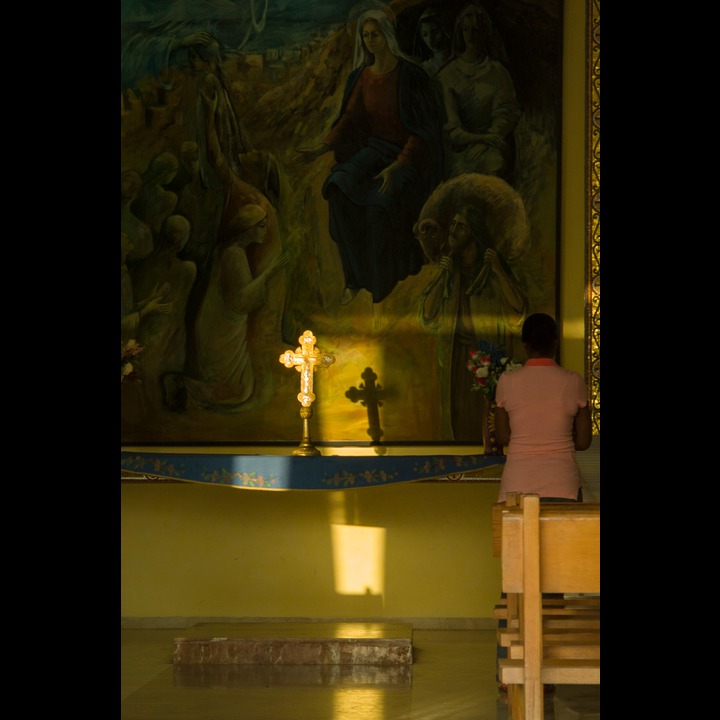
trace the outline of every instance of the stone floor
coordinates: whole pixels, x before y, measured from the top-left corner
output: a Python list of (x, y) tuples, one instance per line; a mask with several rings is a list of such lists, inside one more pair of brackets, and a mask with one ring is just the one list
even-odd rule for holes
[[(200, 626), (188, 629), (121, 629), (121, 720), (507, 720), (507, 704), (495, 681), (495, 630), (413, 630), (412, 635), (412, 665), (385, 665), (312, 664), (306, 665), (257, 664), (252, 665), (180, 664), (173, 662), (176, 639), (184, 637), (206, 637), (216, 634)], [(567, 685), (546, 696), (545, 720), (599, 720), (600, 687)]]

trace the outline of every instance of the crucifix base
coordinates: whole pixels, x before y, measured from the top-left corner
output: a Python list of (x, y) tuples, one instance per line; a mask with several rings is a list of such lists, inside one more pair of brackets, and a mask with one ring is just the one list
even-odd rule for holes
[(309, 428), (309, 420), (312, 416), (312, 408), (309, 406), (300, 408), (300, 415), (303, 420), (303, 437), (299, 447), (292, 451), (292, 455), (299, 456), (320, 456), (321, 452), (315, 447), (313, 445), (310, 439)]

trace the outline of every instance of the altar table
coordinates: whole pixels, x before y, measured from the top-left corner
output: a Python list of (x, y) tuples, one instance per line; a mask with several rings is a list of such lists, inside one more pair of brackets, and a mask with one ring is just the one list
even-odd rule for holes
[(147, 480), (187, 481), (265, 490), (331, 490), (381, 486), (399, 483), (437, 479), (449, 481), (459, 481), (470, 476), (488, 477), (497, 480), (500, 476), (505, 459), (502, 455), (456, 454), (360, 456), (334, 455), (306, 456), (259, 454), (250, 454), (219, 452), (187, 452), (123, 450), (121, 454), (121, 479), (131, 481), (135, 478)]

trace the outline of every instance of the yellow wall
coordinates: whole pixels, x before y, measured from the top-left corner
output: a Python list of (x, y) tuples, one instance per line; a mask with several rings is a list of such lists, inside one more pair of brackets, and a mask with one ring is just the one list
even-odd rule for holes
[[(269, 617), (347, 618), (356, 617), (487, 617), (499, 594), (499, 560), (492, 558), (489, 509), (497, 497), (497, 483), (452, 484), (415, 483), (342, 491), (263, 491), (189, 483), (180, 485), (122, 484), (122, 616), (127, 617)], [(369, 585), (352, 592), (335, 585), (334, 552), (355, 566), (354, 576), (363, 575), (367, 561), (380, 561), (380, 576), (369, 575)], [(344, 526), (360, 531), (361, 537), (339, 542), (335, 535)], [(379, 557), (372, 552), (378, 541)]]
[[(273, 492), (195, 484), (122, 484), (121, 489), (121, 614), (127, 624), (160, 623), (174, 618), (419, 618), (437, 627), (461, 626), (468, 619), (491, 625), (492, 609), (500, 593), (500, 566), (491, 553), (491, 507), (497, 496), (496, 482), (464, 484), (420, 483), (334, 492), (318, 491)], [(566, 0), (565, 5), (561, 231), (561, 318), (564, 335), (560, 356), (565, 366), (584, 374), (585, 212), (585, 30), (586, 0)], [(370, 540), (355, 541), (350, 559), (359, 568), (370, 543), (381, 539), (383, 571), (364, 595), (341, 594), (335, 586), (333, 527), (345, 525), (368, 529)]]
[(586, 28), (586, 8), (588, 0), (564, 0), (564, 43), (562, 139), (561, 162), (561, 198), (560, 221), (561, 235), (560, 302), (562, 333), (560, 356), (563, 365), (584, 375), (586, 354), (584, 317), (585, 307), (586, 190), (585, 147), (586, 134), (585, 124)]

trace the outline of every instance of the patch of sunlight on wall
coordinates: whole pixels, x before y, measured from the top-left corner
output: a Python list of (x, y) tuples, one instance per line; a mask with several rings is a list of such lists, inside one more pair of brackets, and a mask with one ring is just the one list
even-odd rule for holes
[(576, 340), (585, 338), (585, 322), (584, 317), (581, 316), (576, 318), (562, 318), (562, 332), (563, 338)]
[(585, 373), (586, 357), (585, 324), (584, 317), (574, 317), (568, 316), (563, 318), (561, 328), (560, 362), (562, 366), (569, 370), (574, 370), (584, 377)]
[(335, 590), (340, 595), (382, 595), (384, 591), (384, 581), (386, 538), (386, 529), (379, 527), (331, 524), (331, 535)]

